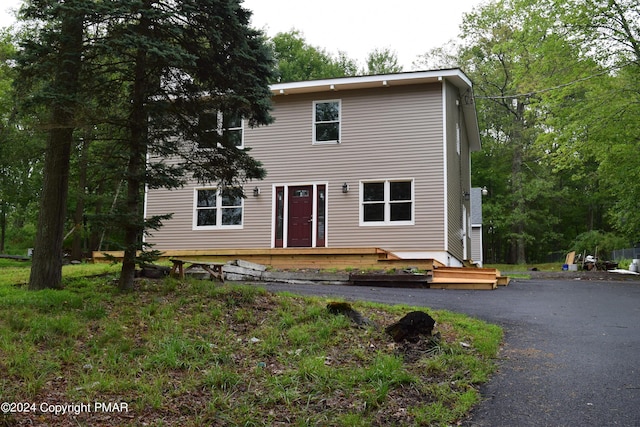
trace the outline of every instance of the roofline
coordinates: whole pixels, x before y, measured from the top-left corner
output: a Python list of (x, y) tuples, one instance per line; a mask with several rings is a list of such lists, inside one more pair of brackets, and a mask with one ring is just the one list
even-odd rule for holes
[(324, 92), (331, 93), (336, 91), (413, 85), (435, 83), (447, 81), (453, 84), (462, 92), (469, 92), (471, 96), (466, 99), (461, 106), (464, 112), (467, 131), (471, 151), (479, 151), (481, 148), (477, 118), (473, 96), (472, 82), (460, 68), (407, 72), (400, 73), (324, 79), (273, 84), (269, 87), (274, 97), (298, 94), (320, 93)]
[(405, 85), (436, 82), (446, 79), (450, 81), (460, 88), (464, 89), (472, 87), (472, 81), (458, 68), (408, 72), (389, 74), (360, 76), (350, 77), (345, 77), (272, 84), (270, 87), (274, 96), (281, 95), (332, 91), (386, 86)]

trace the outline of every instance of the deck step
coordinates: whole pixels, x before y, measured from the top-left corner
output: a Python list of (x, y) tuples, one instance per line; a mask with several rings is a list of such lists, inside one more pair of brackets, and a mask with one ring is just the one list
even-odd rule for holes
[(508, 276), (499, 276), (497, 277), (498, 283), (497, 281), (498, 286), (508, 286), (510, 279)]
[(413, 259), (391, 258), (385, 259), (378, 259), (378, 265), (383, 268), (390, 268), (403, 269), (412, 267), (417, 269), (426, 271), (430, 271), (434, 269), (434, 260), (430, 259)]
[(454, 277), (477, 278), (494, 278), (500, 275), (498, 270), (494, 269), (483, 268), (451, 267), (441, 267), (434, 269), (434, 277)]
[(432, 277), (431, 271), (424, 274), (408, 274), (410, 273), (401, 274), (349, 274), (349, 281), (352, 285), (357, 286), (386, 287), (411, 288), (428, 288)]
[(497, 288), (497, 282), (495, 281), (480, 282), (476, 281), (464, 282), (456, 281), (458, 282), (430, 282), (430, 289), (449, 289), (472, 290), (493, 290)]
[(496, 289), (500, 281), (500, 272), (495, 269), (468, 267), (440, 267), (433, 270), (433, 279), (430, 285), (431, 288), (448, 289), (488, 289), (486, 290)]

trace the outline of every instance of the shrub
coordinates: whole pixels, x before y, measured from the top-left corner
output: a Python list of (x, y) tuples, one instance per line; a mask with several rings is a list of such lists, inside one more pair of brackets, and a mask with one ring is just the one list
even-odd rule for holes
[(588, 255), (597, 255), (601, 260), (609, 259), (613, 250), (614, 250), (628, 246), (628, 241), (624, 238), (610, 232), (604, 232), (597, 230), (593, 230), (581, 234), (576, 237), (574, 241), (571, 249), (575, 251), (579, 254), (585, 253)]

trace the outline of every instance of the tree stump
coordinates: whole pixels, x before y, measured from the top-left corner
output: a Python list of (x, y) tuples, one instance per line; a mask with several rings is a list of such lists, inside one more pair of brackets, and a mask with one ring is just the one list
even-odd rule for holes
[(329, 302), (327, 306), (328, 311), (333, 314), (340, 314), (344, 315), (349, 318), (355, 323), (359, 326), (376, 326), (373, 322), (351, 307), (350, 303), (342, 302)]
[(397, 322), (387, 327), (385, 331), (392, 337), (395, 342), (400, 342), (405, 340), (413, 342), (419, 340), (420, 336), (430, 337), (435, 325), (435, 320), (425, 312), (419, 311), (413, 311), (406, 315)]

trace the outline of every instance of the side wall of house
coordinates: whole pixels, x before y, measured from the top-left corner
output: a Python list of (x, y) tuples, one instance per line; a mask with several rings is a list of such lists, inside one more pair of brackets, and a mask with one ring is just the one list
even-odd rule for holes
[(460, 102), (460, 94), (458, 88), (452, 84), (446, 83), (445, 89), (446, 103), (446, 132), (447, 196), (447, 242), (448, 252), (456, 258), (462, 260), (466, 259), (464, 240), (470, 235), (470, 229), (464, 232), (466, 218), (463, 217), (468, 215), (470, 207), (468, 202), (464, 200), (464, 192), (469, 190), (467, 185), (469, 169), (469, 150)]
[[(462, 140), (461, 155), (461, 170), (460, 183), (463, 193), (462, 199), (465, 207), (463, 221), (465, 221), (465, 232), (463, 238), (465, 239), (464, 246), (466, 252), (463, 252), (462, 260), (467, 260), (472, 258), (471, 252), (472, 248), (472, 234), (471, 211), (471, 205), (470, 196), (472, 191), (471, 184), (471, 152), (467, 130), (467, 126), (461, 123), (466, 122), (465, 110), (460, 107), (461, 135)], [(460, 103), (466, 102), (463, 98)]]
[[(443, 251), (445, 242), (444, 221), (443, 109), (441, 84), (429, 84), (361, 90), (350, 90), (298, 95), (281, 95), (274, 97), (273, 115), (277, 121), (268, 126), (245, 130), (245, 146), (251, 147), (251, 155), (262, 162), (268, 174), (264, 181), (248, 183), (241, 229), (193, 230), (195, 189), (204, 187), (193, 182), (179, 190), (153, 190), (148, 193), (146, 208), (148, 216), (172, 212), (174, 217), (147, 239), (156, 249), (269, 248), (274, 246), (273, 230), (275, 198), (274, 194), (276, 186), (310, 184), (327, 185), (327, 247), (379, 247), (390, 250)], [(414, 225), (361, 226), (361, 182), (375, 180), (413, 180)], [(313, 101), (341, 100), (341, 132), (339, 144), (312, 144)], [(251, 189), (257, 186), (260, 190), (259, 196), (253, 197)], [(341, 190), (345, 182), (350, 190), (345, 193)]]

